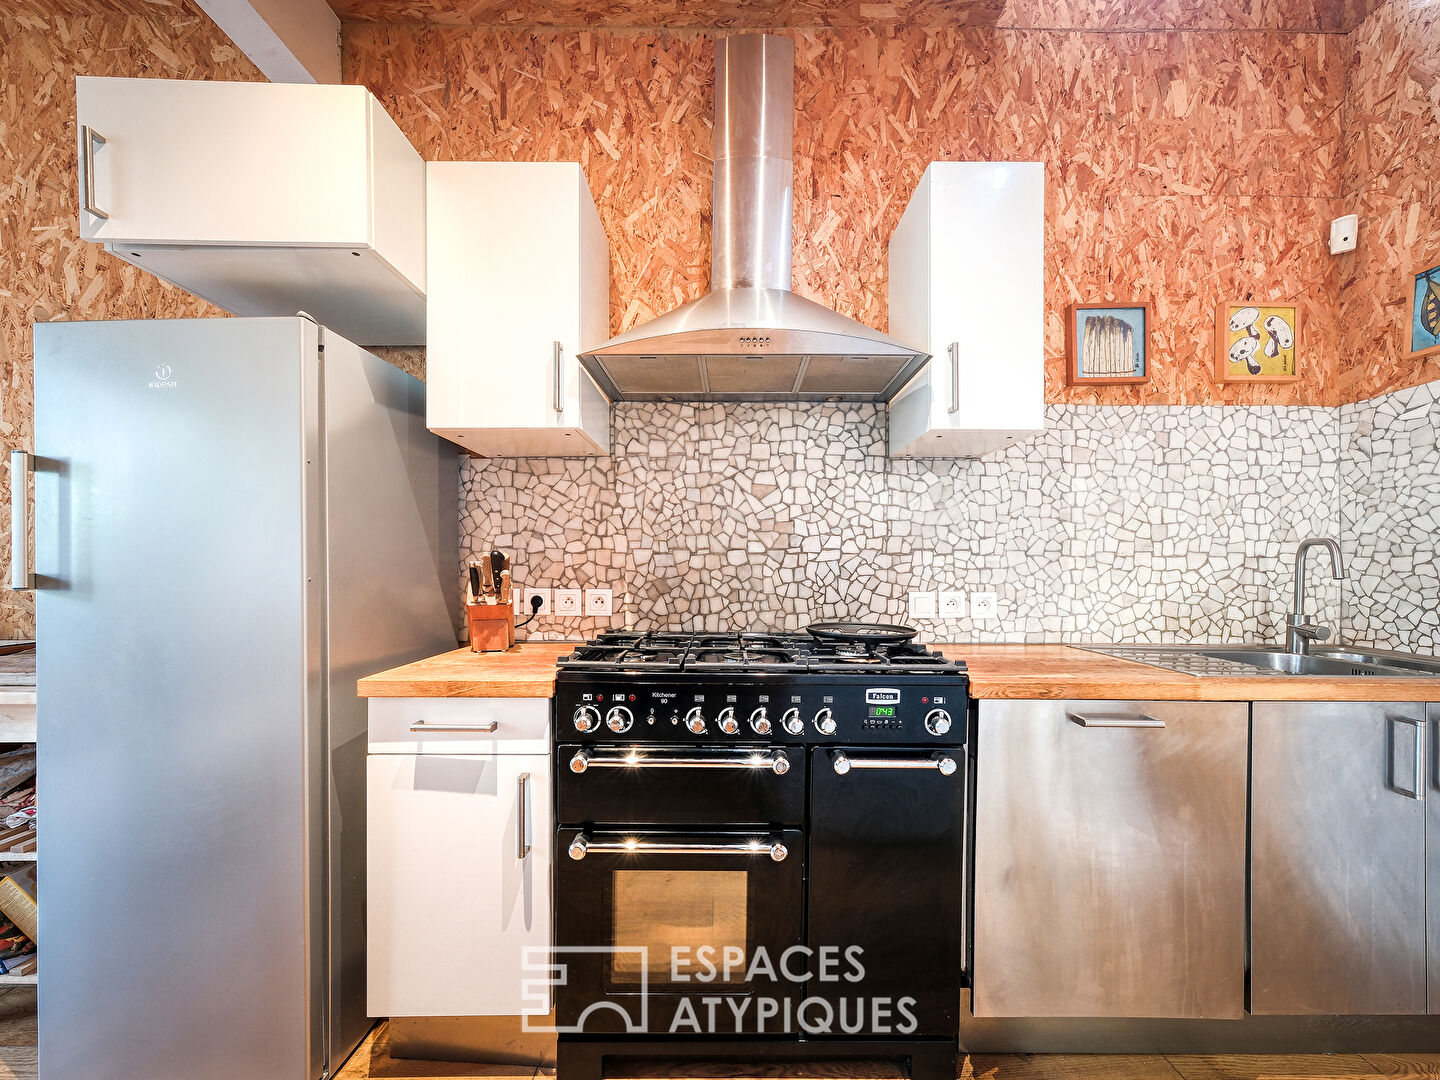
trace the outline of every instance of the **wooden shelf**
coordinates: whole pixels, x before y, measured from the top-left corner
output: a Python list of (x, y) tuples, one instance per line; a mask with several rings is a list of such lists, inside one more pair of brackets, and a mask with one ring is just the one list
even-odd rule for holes
[(33, 986), (38, 984), (38, 972), (25, 975), (0, 974), (0, 988), (15, 986)]
[(34, 851), (28, 852), (0, 851), (0, 864), (8, 863), (27, 862), (33, 862), (38, 861), (38, 853)]

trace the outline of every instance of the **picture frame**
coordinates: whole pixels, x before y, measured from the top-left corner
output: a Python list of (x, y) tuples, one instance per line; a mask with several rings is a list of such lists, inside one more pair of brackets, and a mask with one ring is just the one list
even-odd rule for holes
[(1403, 332), (1404, 359), (1414, 360), (1440, 353), (1440, 256), (1407, 277), (1408, 286), (1405, 310), (1406, 314)]
[(1069, 386), (1092, 386), (1138, 384), (1148, 382), (1150, 375), (1149, 343), (1153, 325), (1152, 305), (1147, 301), (1139, 302), (1073, 303), (1068, 306), (1066, 320), (1066, 381)]
[(1217, 305), (1215, 321), (1215, 376), (1218, 383), (1286, 383), (1300, 381), (1304, 351), (1302, 304), (1298, 301), (1232, 300)]

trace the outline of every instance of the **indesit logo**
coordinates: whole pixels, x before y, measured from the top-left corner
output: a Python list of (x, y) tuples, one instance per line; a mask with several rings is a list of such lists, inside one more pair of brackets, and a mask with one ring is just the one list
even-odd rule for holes
[(156, 366), (154, 370), (154, 379), (148, 382), (148, 388), (155, 390), (173, 390), (177, 388), (178, 382), (173, 376), (173, 371), (170, 365), (162, 363)]

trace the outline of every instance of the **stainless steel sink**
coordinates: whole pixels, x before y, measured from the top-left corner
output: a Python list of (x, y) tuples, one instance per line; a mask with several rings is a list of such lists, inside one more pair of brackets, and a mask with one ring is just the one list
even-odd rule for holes
[(1150, 646), (1118, 646), (1090, 647), (1089, 651), (1189, 674), (1202, 676), (1273, 675), (1376, 678), (1440, 677), (1440, 659), (1349, 647), (1313, 648), (1309, 655), (1292, 654), (1274, 646), (1244, 645)]

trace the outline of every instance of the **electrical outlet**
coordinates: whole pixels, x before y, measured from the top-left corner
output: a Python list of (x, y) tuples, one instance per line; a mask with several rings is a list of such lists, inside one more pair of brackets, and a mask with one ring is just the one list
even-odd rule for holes
[(912, 619), (933, 619), (937, 617), (937, 595), (934, 591), (926, 592), (909, 592), (908, 601), (908, 617)]
[(582, 614), (582, 602), (581, 591), (577, 589), (553, 589), (554, 613), (560, 617), (576, 617)]
[[(529, 617), (533, 610), (537, 616), (549, 615), (551, 611), (551, 590), (547, 588), (524, 589), (516, 594), (522, 598), (522, 604), (520, 611), (523, 617)], [(539, 597), (542, 603), (537, 612), (533, 605), (534, 597)]]
[(970, 597), (970, 608), (971, 618), (977, 621), (991, 620), (997, 618), (998, 606), (998, 598), (996, 592), (971, 592)]
[(964, 617), (966, 609), (965, 596), (964, 591), (942, 590), (939, 594), (939, 616), (943, 619), (960, 619)]
[(606, 617), (611, 615), (613, 611), (612, 602), (612, 590), (607, 588), (589, 588), (584, 590), (584, 614), (588, 616), (597, 616)]

